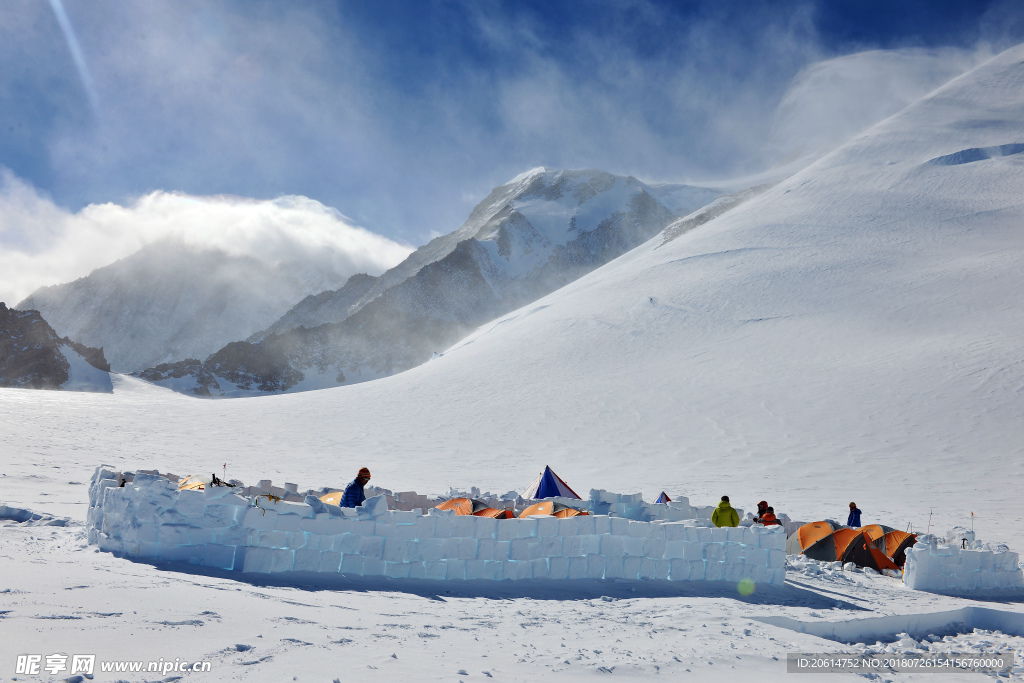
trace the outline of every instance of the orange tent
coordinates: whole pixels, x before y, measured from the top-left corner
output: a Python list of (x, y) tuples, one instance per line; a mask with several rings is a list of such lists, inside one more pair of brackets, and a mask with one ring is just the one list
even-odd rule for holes
[(472, 513), (475, 516), (486, 517), (500, 519), (507, 519), (516, 517), (514, 510), (508, 509), (497, 509), (488, 507), (482, 510)]
[(201, 475), (194, 475), (183, 478), (179, 483), (179, 490), (206, 490), (204, 488), (212, 482), (212, 477)]
[(444, 510), (451, 510), (455, 511), (456, 515), (473, 515), (479, 512), (490, 509), (488, 505), (481, 501), (469, 498), (452, 498), (437, 505), (435, 509)]
[(867, 526), (860, 527), (861, 532), (867, 532), (872, 541), (876, 541), (882, 538), (885, 534), (894, 530), (893, 528), (886, 526), (877, 524), (865, 525)]
[(881, 571), (888, 569), (898, 569), (897, 565), (877, 546), (878, 541), (872, 540), (869, 531), (852, 530), (855, 535), (848, 544), (842, 556), (842, 561), (855, 563), (859, 566), (868, 567)]
[(813, 559), (830, 562), (835, 561), (842, 561), (845, 553), (852, 542), (863, 535), (858, 530), (849, 528), (841, 528), (823, 536), (804, 549), (802, 554)]
[(786, 553), (793, 555), (803, 553), (804, 550), (831, 533), (839, 527), (828, 521), (819, 521), (805, 524), (798, 528), (789, 538), (787, 542)]
[(344, 491), (334, 491), (320, 496), (321, 501), (327, 504), (339, 506), (344, 495)]
[(531, 516), (544, 516), (549, 515), (561, 518), (565, 518), (583, 515), (590, 515), (587, 511), (567, 506), (563, 504), (552, 501), (543, 501), (530, 506), (522, 511), (519, 516), (521, 518)]
[(882, 539), (882, 549), (886, 556), (892, 560), (897, 566), (901, 567), (905, 564), (906, 558), (906, 549), (916, 544), (917, 535), (906, 532), (897, 530), (893, 530), (886, 533)]

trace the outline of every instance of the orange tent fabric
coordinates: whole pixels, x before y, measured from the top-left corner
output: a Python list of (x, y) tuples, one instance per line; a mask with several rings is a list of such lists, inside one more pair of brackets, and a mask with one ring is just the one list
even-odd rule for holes
[(203, 475), (193, 475), (181, 479), (179, 485), (179, 490), (205, 490), (205, 486), (210, 484), (213, 478)]
[(902, 567), (905, 563), (906, 559), (906, 549), (916, 544), (917, 535), (906, 532), (897, 530), (893, 530), (885, 534), (883, 538), (885, 555), (891, 559), (898, 567)]
[(344, 495), (343, 491), (334, 491), (320, 496), (320, 500), (325, 503), (337, 506), (339, 506)]
[(515, 518), (516, 516), (514, 510), (504, 509), (497, 509), (488, 507), (482, 510), (472, 513), (475, 516), (503, 519)]
[(887, 533), (893, 531), (893, 528), (887, 526), (876, 524), (868, 525), (859, 528), (863, 532), (867, 532), (872, 541), (876, 541), (882, 538)]
[(879, 571), (883, 571), (887, 569), (898, 569), (895, 563), (889, 558), (884, 553), (877, 545), (878, 541), (872, 540), (868, 531), (858, 533), (849, 545), (842, 558), (843, 562), (852, 562), (860, 566), (873, 568)]
[(435, 509), (444, 510), (453, 510), (458, 515), (472, 515), (484, 510), (490, 509), (489, 506), (481, 501), (469, 498), (452, 498), (437, 505)]
[(561, 518), (565, 518), (582, 515), (590, 515), (587, 511), (577, 509), (550, 500), (541, 502), (530, 506), (521, 512), (519, 516), (520, 518), (539, 515), (550, 515)]
[(829, 562), (842, 560), (847, 549), (853, 540), (862, 535), (858, 530), (847, 528), (841, 528), (823, 536), (809, 546), (804, 549), (802, 554), (813, 559)]
[(836, 529), (828, 521), (818, 521), (802, 525), (792, 535), (787, 542), (787, 554), (799, 554), (815, 543), (832, 533)]

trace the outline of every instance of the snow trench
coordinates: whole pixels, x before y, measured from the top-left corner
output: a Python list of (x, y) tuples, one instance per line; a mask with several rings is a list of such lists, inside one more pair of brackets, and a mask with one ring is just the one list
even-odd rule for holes
[(933, 613), (896, 615), (840, 621), (802, 621), (782, 616), (757, 617), (757, 621), (795, 631), (849, 644), (896, 640), (900, 635), (908, 635), (918, 639), (931, 635), (945, 635), (970, 633), (975, 629), (998, 631), (1008, 635), (1024, 637), (1024, 614), (1008, 612), (981, 607), (970, 606), (959, 609)]
[(0, 505), (0, 520), (4, 521), (8, 521), (29, 526), (68, 526), (70, 521), (68, 518), (57, 518), (44, 513), (36, 513), (26, 509)]
[(431, 509), (411, 511), (389, 509), (384, 494), (367, 499), (361, 508), (347, 509), (325, 506), (312, 496), (302, 503), (239, 496), (229, 487), (207, 487), (206, 491), (178, 490), (177, 482), (156, 474), (137, 474), (131, 482), (112, 470), (97, 468), (90, 485), (89, 540), (102, 550), (141, 560), (177, 562), (251, 574), (302, 574), (304, 582), (310, 574), (446, 580), (579, 580), (742, 581), (781, 585), (785, 579), (785, 531), (779, 527), (711, 528), (703, 520), (641, 521), (606, 515), (590, 515), (567, 518), (543, 517), (498, 520)]

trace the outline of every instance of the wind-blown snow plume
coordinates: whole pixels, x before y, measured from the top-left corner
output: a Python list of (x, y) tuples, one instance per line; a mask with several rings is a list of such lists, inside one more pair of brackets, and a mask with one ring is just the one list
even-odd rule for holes
[(950, 80), (992, 56), (986, 49), (966, 50), (949, 48), (940, 50), (913, 49), (868, 51), (817, 62), (801, 71), (793, 80), (775, 111), (768, 148), (769, 153), (778, 157), (822, 154), (904, 108)]
[(346, 277), (357, 272), (380, 273), (402, 260), (413, 249), (351, 224), (343, 214), (307, 197), (289, 196), (267, 201), (224, 196), (200, 197), (177, 193), (154, 192), (122, 205), (111, 203), (87, 206), (75, 214), (63, 209), (6, 170), (0, 177), (0, 298), (14, 305), (38, 287), (72, 280), (126, 256), (155, 241), (171, 236), (192, 247), (216, 249), (231, 255), (253, 257), (272, 267), (301, 263), (306, 270)]

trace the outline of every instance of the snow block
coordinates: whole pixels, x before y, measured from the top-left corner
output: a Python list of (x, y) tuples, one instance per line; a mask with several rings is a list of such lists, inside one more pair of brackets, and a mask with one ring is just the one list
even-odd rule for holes
[(275, 530), (284, 531), (295, 531), (299, 530), (301, 522), (303, 518), (293, 514), (280, 514), (279, 512), (274, 526)]
[(398, 532), (398, 526), (387, 522), (377, 521), (374, 524), (374, 529), (373, 534), (376, 536), (388, 538), (397, 538)]
[(600, 579), (604, 578), (605, 563), (605, 559), (602, 555), (592, 554), (587, 556), (587, 562), (586, 577), (592, 579)]
[(638, 570), (638, 579), (645, 580), (653, 579), (655, 576), (656, 561), (648, 557), (643, 557), (641, 560)]
[(451, 533), (451, 537), (475, 537), (476, 523), (479, 518), (471, 515), (456, 516), (452, 522)]
[(363, 568), (364, 558), (357, 554), (351, 554), (345, 553), (341, 557), (340, 573), (357, 576), (361, 576), (363, 572)]
[(481, 538), (477, 540), (477, 558), (484, 561), (492, 561), (496, 559), (495, 555), (496, 541), (491, 538)]
[(319, 550), (299, 549), (294, 551), (294, 571), (318, 572), (320, 568), (321, 558), (321, 554)]
[(243, 520), (242, 525), (249, 528), (260, 530), (270, 530), (275, 527), (277, 515), (276, 511), (270, 510), (265, 510), (254, 507), (247, 510)]
[(357, 551), (359, 555), (365, 558), (379, 559), (383, 559), (384, 539), (380, 537), (364, 536), (359, 539), (359, 543)]
[(394, 538), (385, 538), (383, 548), (383, 558), (386, 562), (395, 563), (400, 563), (406, 561), (407, 549), (407, 542)]
[[(534, 517), (528, 517), (524, 519), (518, 519), (513, 522), (516, 526), (517, 538), (529, 538), (537, 536), (538, 519)], [(504, 520), (507, 522), (511, 522), (513, 520)]]
[(369, 557), (364, 558), (362, 576), (379, 576), (383, 575), (385, 568), (385, 561), (380, 558)]
[(478, 517), (475, 527), (474, 536), (478, 539), (495, 539), (497, 535), (498, 524), (507, 520), (499, 520), (492, 518)]
[(368, 516), (374, 518), (387, 513), (388, 509), (386, 495), (379, 495), (371, 498), (367, 498), (357, 510), (361, 515), (364, 513)]

